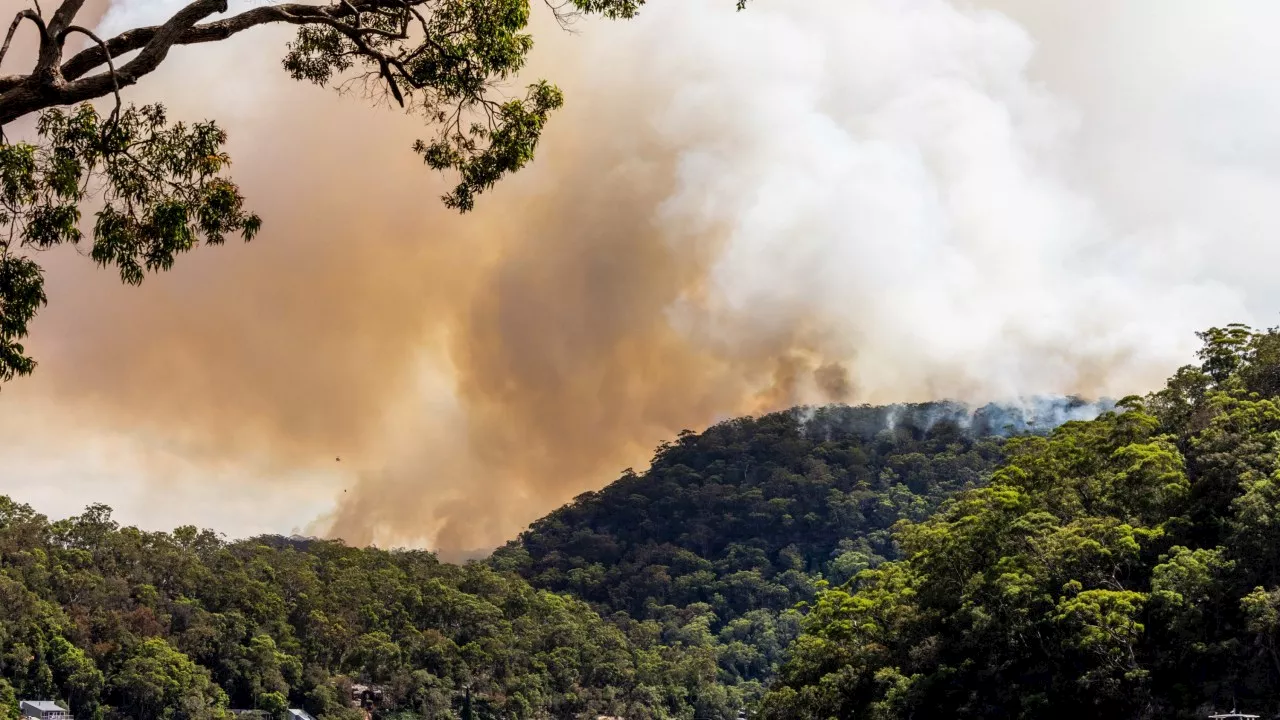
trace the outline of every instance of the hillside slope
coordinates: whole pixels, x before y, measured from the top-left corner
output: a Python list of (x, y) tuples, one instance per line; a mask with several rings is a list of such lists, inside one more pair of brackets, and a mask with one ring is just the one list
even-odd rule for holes
[(1268, 718), (1280, 713), (1280, 333), (1233, 326), (1206, 332), (1199, 365), (1181, 369), (1160, 393), (1122, 401), (1124, 412), (1061, 427), (1048, 438), (1021, 439), (1006, 445), (1010, 459), (985, 488), (966, 493), (927, 520), (902, 527), (897, 534), (906, 557), (860, 574), (849, 587), (828, 590), (817, 600), (781, 677), (765, 703), (766, 718), (1098, 718), (1102, 719), (1197, 718), (1235, 706)]
[(734, 718), (742, 700), (716, 682), (715, 656), (663, 646), (644, 637), (630, 637), (582, 603), (532, 588), (519, 578), (478, 564), (462, 567), (440, 563), (429, 552), (356, 549), (334, 542), (270, 537), (231, 543), (188, 527), (167, 534), (118, 527), (105, 507), (94, 507), (78, 517), (52, 523), (27, 507), (0, 495), (0, 719), (17, 713), (16, 698), (66, 701), (79, 720), (229, 720), (228, 708), (261, 709), (281, 718), (284, 707), (304, 708), (322, 720), (363, 720), (364, 714), (351, 706), (351, 684), (358, 682), (380, 685), (375, 718), (457, 718), (468, 701), (474, 718), (569, 718), (606, 714), (637, 718)]
[(1070, 417), (1091, 417), (1098, 409), (1065, 397), (1021, 409), (990, 406), (974, 411), (954, 403), (869, 407), (837, 406), (799, 410), (724, 422), (700, 434), (687, 432), (660, 448), (645, 474), (629, 473), (599, 492), (587, 493), (541, 520), (493, 556), (495, 566), (517, 572), (537, 587), (581, 597), (605, 614), (623, 613), (622, 621), (650, 621), (664, 642), (715, 647), (726, 683), (767, 680), (798, 627), (799, 614), (789, 608), (813, 598), (820, 582), (842, 583), (860, 571), (899, 556), (890, 530), (899, 519), (922, 520), (956, 492), (981, 485), (1001, 460), (1004, 436), (1046, 428)]

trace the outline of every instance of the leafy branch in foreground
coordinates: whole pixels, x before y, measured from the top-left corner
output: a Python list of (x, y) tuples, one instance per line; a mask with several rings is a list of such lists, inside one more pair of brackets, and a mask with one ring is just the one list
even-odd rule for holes
[[(22, 118), (37, 115), (36, 141), (11, 143), (0, 131), (0, 233), (0, 382), (30, 373), (36, 365), (21, 343), (37, 310), (46, 303), (42, 271), (32, 253), (63, 244), (80, 244), (82, 203), (100, 198), (90, 256), (101, 265), (117, 267), (124, 283), (139, 284), (147, 271), (170, 269), (176, 256), (203, 241), (217, 245), (230, 233), (252, 238), (262, 221), (245, 210), (238, 187), (220, 174), (229, 161), (222, 148), (227, 136), (212, 122), (167, 125), (162, 106), (122, 107), (119, 92), (157, 69), (174, 46), (218, 42), (256, 26), (281, 23), (299, 26), (296, 38), (287, 46), (282, 66), (294, 78), (341, 90), (361, 89), (370, 101), (390, 101), (422, 118), (435, 135), (412, 146), (432, 170), (456, 172), (460, 182), (442, 198), (447, 206), (465, 212), (474, 208), (476, 196), (530, 162), (550, 113), (564, 104), (560, 90), (544, 81), (528, 84), (523, 97), (507, 97), (502, 89), (522, 69), (534, 42), (526, 30), (530, 14), (529, 0), (341, 0), (325, 5), (274, 3), (215, 20), (209, 19), (228, 10), (227, 0), (192, 0), (162, 24), (130, 29), (105, 40), (74, 23), (86, 0), (62, 0), (48, 16), (36, 1), (15, 14), (0, 47), (2, 65), (20, 28), (33, 27), (40, 43), (32, 68), (22, 74), (0, 75), (0, 128)], [(562, 25), (583, 14), (632, 18), (645, 0), (547, 0)], [(87, 102), (113, 96), (115, 108), (105, 119)], [(65, 42), (74, 34), (91, 39), (89, 47), (70, 55)]]
[(53, 109), (43, 112), (37, 124), (38, 143), (0, 144), (0, 308), (0, 380), (30, 373), (35, 365), (19, 341), (26, 336), (29, 322), (46, 300), (41, 269), (30, 255), (64, 244), (81, 244), (81, 204), (93, 195), (99, 200), (90, 255), (102, 267), (116, 267), (123, 282), (137, 286), (146, 272), (171, 269), (176, 256), (195, 247), (202, 237), (206, 244), (221, 244), (230, 233), (250, 240), (262, 224), (258, 216), (246, 211), (238, 187), (220, 174), (230, 160), (222, 149), (227, 136), (214, 123), (167, 124), (163, 106), (129, 107), (104, 118), (89, 104), (84, 104), (70, 111)]

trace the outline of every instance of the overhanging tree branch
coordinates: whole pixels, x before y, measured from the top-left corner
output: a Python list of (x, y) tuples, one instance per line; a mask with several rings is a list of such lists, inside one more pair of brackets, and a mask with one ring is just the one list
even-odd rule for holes
[[(443, 197), (446, 206), (465, 212), (473, 208), (477, 196), (531, 161), (549, 115), (564, 103), (559, 89), (543, 81), (528, 84), (524, 97), (510, 97), (502, 86), (522, 71), (533, 41), (527, 31), (529, 0), (329, 0), (327, 5), (280, 2), (211, 21), (213, 15), (227, 12), (227, 0), (191, 0), (161, 25), (130, 29), (106, 40), (74, 21), (87, 0), (61, 0), (48, 19), (39, 8), (18, 12), (10, 25), (0, 55), (3, 61), (21, 24), (30, 20), (40, 31), (39, 51), (30, 72), (0, 76), (0, 125), (35, 115), (35, 142), (9, 143), (0, 132), (0, 233), (10, 239), (0, 245), (0, 382), (35, 367), (19, 342), (43, 297), (41, 268), (23, 254), (82, 241), (85, 230), (80, 206), (91, 193), (103, 201), (94, 214), (92, 258), (101, 265), (117, 267), (124, 282), (138, 284), (148, 272), (169, 269), (176, 256), (202, 244), (219, 244), (234, 233), (250, 239), (257, 232), (261, 221), (244, 207), (238, 187), (224, 176), (226, 134), (212, 122), (169, 125), (162, 106), (123, 107), (120, 91), (159, 68), (174, 46), (220, 41), (259, 25), (286, 24), (299, 28), (282, 62), (291, 77), (339, 90), (360, 81), (422, 118), (436, 135), (412, 146), (432, 170), (456, 173), (459, 182)], [(570, 12), (629, 18), (645, 0), (546, 0), (558, 17)], [(88, 101), (111, 95), (117, 103), (109, 118), (102, 117)], [(67, 37), (81, 33), (93, 43), (65, 58)]]
[[(173, 45), (185, 31), (209, 15), (227, 10), (226, 0), (197, 0), (186, 6), (152, 33), (137, 56), (116, 70), (71, 81), (67, 80), (59, 64), (69, 22), (61, 25), (63, 17), (72, 17), (84, 0), (68, 0), (59, 9), (42, 40), (42, 47), (36, 68), (18, 84), (0, 94), (0, 125), (45, 108), (74, 104), (97, 98), (134, 83), (160, 65)], [(106, 64), (111, 56), (119, 56), (104, 43), (95, 47), (101, 54), (99, 65)]]
[[(222, 41), (242, 31), (265, 24), (280, 23), (299, 25), (337, 20), (345, 16), (351, 11), (341, 5), (326, 7), (289, 3), (251, 9), (226, 19), (202, 24), (187, 29), (172, 43), (176, 45), (196, 44)], [(107, 54), (117, 57), (144, 47), (161, 30), (161, 26), (150, 26), (126, 31), (108, 40), (105, 47), (93, 47), (85, 49), (63, 64), (62, 75), (69, 80), (73, 80), (104, 64)]]

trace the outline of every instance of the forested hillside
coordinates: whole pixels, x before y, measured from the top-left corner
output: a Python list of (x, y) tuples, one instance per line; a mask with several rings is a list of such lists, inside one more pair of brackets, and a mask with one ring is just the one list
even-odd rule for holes
[[(14, 698), (60, 698), (81, 718), (223, 718), (231, 708), (279, 712), (297, 706), (325, 720), (364, 717), (364, 708), (379, 718), (569, 718), (609, 714), (632, 718), (730, 718), (759, 699), (801, 625), (797, 603), (812, 599), (825, 582), (840, 583), (899, 554), (890, 529), (901, 519), (922, 520), (954, 493), (983, 484), (1002, 457), (1003, 435), (1033, 427), (1025, 412), (989, 407), (974, 413), (957, 404), (938, 403), (913, 406), (808, 409), (732, 421), (662, 446), (645, 475), (632, 473), (547, 517), (487, 562), (462, 567), (439, 563), (431, 553), (348, 548), (337, 542), (269, 537), (230, 543), (190, 527), (162, 534), (118, 527), (104, 506), (52, 523), (28, 507), (0, 497), (0, 707), (11, 712)], [(1040, 407), (1041, 423), (1083, 409), (1077, 401)], [(358, 684), (376, 688), (375, 696), (352, 694)]]
[(821, 582), (841, 584), (859, 572), (899, 555), (890, 530), (901, 519), (922, 520), (953, 493), (983, 484), (1002, 457), (1003, 436), (1098, 412), (1078, 399), (1045, 400), (1026, 409), (990, 406), (974, 411), (954, 403), (867, 407), (808, 408), (722, 423), (700, 434), (687, 432), (660, 448), (645, 474), (629, 473), (597, 493), (587, 493), (544, 519), (494, 555), (495, 566), (515, 570), (537, 587), (574, 594), (621, 620), (652, 620), (662, 625), (664, 642), (714, 647), (726, 683), (767, 681), (800, 625), (796, 604), (812, 599)]
[(778, 685), (767, 698), (764, 716), (778, 720), (806, 718), (1193, 718), (1234, 706), (1271, 718), (1280, 708), (1280, 334), (1234, 326), (1205, 333), (1200, 365), (1182, 368), (1158, 394), (1122, 401), (1122, 410), (1091, 422), (1066, 424), (1049, 437), (1012, 440), (1006, 447), (1010, 459), (986, 487), (966, 493), (923, 522), (913, 522), (896, 532), (906, 558), (863, 572), (847, 587), (828, 590), (817, 600)]
[(1128, 398), (1093, 421), (1071, 420), (1049, 432), (1028, 432), (1095, 411), (1075, 401), (1041, 406), (1037, 420), (994, 405), (972, 413), (957, 404), (807, 409), (727, 422), (660, 447), (651, 466), (550, 514), (485, 562), (462, 567), (439, 563), (431, 553), (348, 548), (338, 542), (269, 537), (231, 543), (191, 528), (156, 534), (116, 526), (105, 507), (56, 523), (9, 499), (0, 499), (0, 717), (22, 696), (61, 699), (82, 718), (226, 718), (228, 708), (305, 708), (323, 720), (365, 717), (352, 703), (355, 683), (371, 686), (362, 699), (374, 718), (733, 718), (744, 704), (770, 720), (849, 718), (1191, 718), (1235, 704), (1255, 712), (1280, 714), (1280, 333), (1234, 326), (1206, 332), (1199, 364), (1181, 369), (1157, 394)]
[(533, 589), (520, 579), (477, 564), (463, 567), (439, 563), (430, 553), (354, 549), (332, 542), (267, 538), (231, 543), (188, 527), (166, 534), (117, 527), (105, 508), (95, 507), (79, 517), (51, 523), (30, 508), (0, 496), (0, 719), (15, 716), (17, 699), (60, 699), (82, 720), (97, 718), (196, 720), (227, 718), (227, 708), (261, 709), (277, 716), (286, 707), (300, 707), (323, 719), (343, 720), (366, 717), (351, 705), (353, 682), (372, 684), (383, 696), (371, 708), (382, 718), (570, 718), (612, 714), (629, 718), (694, 717), (733, 718), (741, 702), (716, 682), (715, 657), (703, 651), (663, 647), (641, 632), (630, 638), (580, 602)]

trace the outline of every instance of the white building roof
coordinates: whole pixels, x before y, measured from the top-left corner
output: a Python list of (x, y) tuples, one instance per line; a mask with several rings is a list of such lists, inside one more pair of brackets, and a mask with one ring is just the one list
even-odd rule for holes
[(53, 701), (41, 700), (25, 700), (20, 704), (42, 712), (67, 712), (67, 710)]

